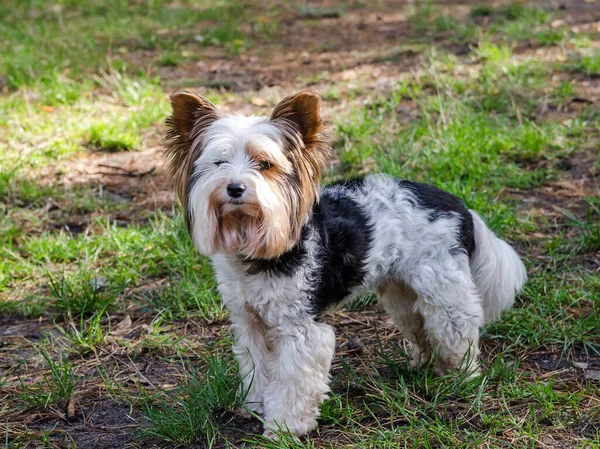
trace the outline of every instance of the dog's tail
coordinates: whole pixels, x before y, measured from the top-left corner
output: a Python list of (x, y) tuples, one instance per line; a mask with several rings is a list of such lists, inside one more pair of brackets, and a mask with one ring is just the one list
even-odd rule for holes
[(470, 265), (473, 278), (481, 296), (485, 321), (488, 322), (498, 318), (503, 311), (508, 309), (513, 305), (515, 296), (522, 288), (527, 278), (525, 266), (516, 252), (509, 244), (495, 235), (486, 225), (477, 213), (470, 211), (473, 217), (475, 242), (475, 248)]

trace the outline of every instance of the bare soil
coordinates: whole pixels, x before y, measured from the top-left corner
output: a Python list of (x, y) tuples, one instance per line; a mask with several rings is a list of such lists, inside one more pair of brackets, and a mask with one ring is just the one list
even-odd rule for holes
[[(325, 115), (330, 116), (379, 93), (389, 92), (402, 73), (419, 70), (420, 52), (409, 49), (416, 43), (428, 44), (430, 39), (407, 21), (405, 1), (388, 0), (370, 8), (347, 7), (340, 18), (302, 18), (292, 6), (283, 14), (278, 42), (265, 41), (238, 56), (232, 56), (217, 48), (203, 50), (203, 61), (176, 67), (155, 67), (156, 54), (146, 51), (131, 52), (128, 56), (136, 66), (149, 67), (150, 74), (158, 74), (167, 90), (174, 91), (186, 86), (202, 93), (207, 87), (219, 86), (243, 95), (244, 101), (235, 99), (224, 105), (225, 109), (258, 114), (267, 113), (278, 96), (308, 87), (319, 90), (335, 84), (341, 85), (341, 99), (325, 102)], [(80, 448), (160, 447), (156, 441), (141, 439), (137, 433), (142, 418), (139, 409), (124, 404), (108, 396), (95, 367), (101, 362), (108, 370), (119, 371), (128, 388), (141, 375), (149, 385), (172, 387), (177, 381), (179, 370), (164, 354), (140, 353), (133, 356), (108, 352), (91, 361), (80, 361), (90, 369), (83, 372), (77, 387), (74, 416), (67, 418), (66, 409), (12, 415), (9, 434), (25, 428), (50, 430), (63, 435), (53, 440), (54, 447), (68, 447), (72, 441)], [(130, 222), (144, 219), (147, 211), (162, 209), (169, 213), (176, 201), (164, 172), (161, 154), (161, 138), (164, 128), (158, 126), (147, 135), (141, 151), (106, 154), (91, 151), (34, 174), (39, 182), (66, 186), (91, 185), (122, 201), (122, 207), (110, 217), (125, 226)], [(562, 173), (557, 180), (530, 191), (512, 191), (505, 194), (528, 205), (523, 213), (544, 215), (552, 225), (539, 231), (540, 245), (529, 248), (531, 257), (547, 258), (543, 243), (552, 232), (564, 231), (567, 221), (563, 209), (578, 215), (585, 213), (584, 197), (600, 194), (600, 174), (591, 152), (583, 151), (561, 162)], [(401, 336), (387, 316), (374, 308), (363, 312), (341, 312), (327, 318), (335, 325), (337, 333), (336, 362), (331, 370), (335, 379), (344, 375), (339, 356), (360, 371), (369, 369), (370, 361), (380, 350), (380, 341), (391, 347), (400, 344)], [(578, 347), (566, 355), (542, 348), (522, 355), (523, 369), (540, 378), (560, 377), (566, 388), (577, 388), (584, 379), (583, 365), (600, 370), (600, 358)], [(32, 355), (29, 342), (39, 340), (55, 327), (48, 319), (20, 320), (5, 316), (0, 318), (0, 337), (3, 347), (0, 365), (5, 370)], [(559, 19), (588, 30), (600, 17), (599, 4), (578, 0), (563, 0)], [(559, 109), (539, 111), (540, 117), (557, 114), (566, 119), (582, 105), (597, 105), (600, 101), (600, 80), (586, 78), (577, 83), (581, 100), (575, 100)], [(94, 220), (94, 214), (63, 216), (61, 203), (57, 203), (40, 212), (54, 217), (49, 225), (55, 229), (67, 229), (74, 234), (83, 233)], [(178, 334), (201, 346), (226, 332), (224, 323), (212, 324), (190, 322), (181, 324)], [(239, 444), (249, 431), (258, 432), (261, 423), (235, 414), (224, 413), (218, 418), (227, 423), (225, 435)], [(127, 313), (133, 317), (132, 327), (118, 337), (126, 339), (133, 345), (152, 318), (133, 306)], [(446, 14), (452, 14), (460, 21), (478, 1), (453, 2), (449, 0), (441, 3)], [(471, 49), (468, 44), (457, 45), (442, 35), (435, 44), (467, 59)], [(600, 252), (582, 254), (589, 268), (600, 271)], [(579, 430), (584, 434), (598, 433), (598, 423), (588, 423)], [(333, 433), (317, 437), (316, 441), (340, 440), (341, 435)], [(530, 46), (517, 49), (524, 53), (554, 51)], [(355, 85), (363, 92), (352, 99), (345, 93)], [(333, 386), (334, 391), (345, 392), (348, 386), (338, 379)], [(490, 355), (496, 348), (492, 342), (484, 342), (482, 351)], [(3, 397), (14, 392), (5, 390), (0, 395), (0, 407), (6, 407)], [(115, 323), (125, 319), (125, 313), (111, 318)], [(29, 367), (29, 371), (40, 377), (45, 373)], [(365, 393), (356, 387), (356, 397)], [(189, 51), (199, 51), (191, 43)], [(387, 368), (382, 366), (380, 374), (385, 374)]]

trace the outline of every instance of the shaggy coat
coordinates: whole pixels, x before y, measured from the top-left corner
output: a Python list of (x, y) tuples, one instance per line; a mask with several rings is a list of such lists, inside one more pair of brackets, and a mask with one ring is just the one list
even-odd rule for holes
[(245, 406), (264, 417), (267, 436), (279, 427), (301, 436), (316, 427), (320, 403), (327, 397), (330, 365), (336, 348), (333, 328), (319, 319), (324, 311), (373, 291), (412, 346), (415, 368), (435, 354), (437, 374), (458, 368), (477, 373), (479, 327), (510, 307), (526, 279), (525, 267), (514, 250), (488, 229), (481, 218), (455, 197), (432, 186), (377, 174), (320, 188), (319, 181), (330, 150), (324, 139), (319, 96), (309, 91), (281, 100), (270, 117), (223, 115), (206, 99), (184, 91), (172, 96), (173, 114), (168, 122), (167, 151), (172, 179), (183, 207), (191, 239), (199, 252), (212, 258), (221, 295), (231, 317), (234, 346), (246, 395)]

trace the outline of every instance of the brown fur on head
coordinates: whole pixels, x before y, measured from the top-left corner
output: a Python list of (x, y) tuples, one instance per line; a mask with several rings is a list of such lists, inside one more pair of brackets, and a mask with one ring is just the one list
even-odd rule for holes
[[(166, 121), (168, 129), (165, 140), (165, 154), (169, 162), (168, 170), (178, 199), (187, 211), (187, 204), (188, 184), (192, 173), (193, 163), (199, 156), (202, 149), (201, 136), (208, 126), (219, 118), (219, 114), (215, 106), (205, 98), (186, 91), (180, 91), (170, 96), (173, 113)], [(186, 223), (189, 221), (186, 213)]]
[(303, 218), (318, 198), (319, 185), (326, 162), (330, 154), (330, 148), (325, 139), (324, 133), (325, 127), (320, 115), (321, 98), (318, 94), (308, 91), (304, 91), (295, 95), (284, 98), (276, 106), (271, 116), (271, 120), (285, 131), (285, 135), (289, 135), (288, 159), (297, 167), (297, 171), (302, 204), (299, 205), (298, 215)]
[[(302, 92), (283, 99), (275, 108), (270, 118), (219, 115), (216, 109), (207, 99), (183, 91), (172, 96), (173, 114), (168, 120), (167, 154), (170, 159), (170, 171), (178, 196), (186, 211), (186, 220), (195, 245), (201, 253), (210, 255), (219, 252), (235, 253), (252, 258), (273, 258), (292, 248), (299, 239), (302, 227), (314, 204), (318, 199), (319, 183), (330, 149), (323, 136), (324, 126), (320, 116), (320, 97), (312, 92)], [(227, 185), (243, 182), (247, 189), (239, 201), (228, 195)]]

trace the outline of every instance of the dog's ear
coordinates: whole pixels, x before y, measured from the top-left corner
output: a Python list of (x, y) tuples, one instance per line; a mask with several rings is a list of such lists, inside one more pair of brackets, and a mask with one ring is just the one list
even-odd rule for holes
[(202, 150), (201, 143), (192, 148), (194, 141), (208, 126), (219, 118), (218, 110), (210, 101), (205, 98), (186, 91), (181, 91), (171, 95), (171, 101), (173, 112), (166, 122), (168, 129), (165, 140), (165, 154), (169, 162), (168, 171), (175, 188), (178, 197), (182, 204), (186, 204), (187, 185), (193, 164)]
[(309, 91), (303, 91), (291, 96), (287, 97), (281, 100), (276, 106), (271, 116), (271, 120), (285, 120), (291, 122), (299, 131), (305, 144), (309, 144), (315, 140), (320, 138), (319, 135), (322, 131), (324, 126), (320, 114), (321, 98), (317, 93)]
[[(298, 217), (305, 217), (308, 212), (318, 198), (321, 174), (325, 168), (326, 161), (330, 154), (330, 147), (327, 143), (324, 133), (325, 128), (320, 114), (321, 98), (318, 94), (308, 91), (303, 91), (292, 96), (284, 98), (276, 106), (271, 116), (272, 122), (282, 128), (284, 140), (285, 154), (294, 166), (299, 185), (300, 199)], [(296, 227), (298, 233), (302, 227), (299, 222)], [(303, 141), (300, 143), (298, 137)]]
[(171, 117), (167, 120), (167, 124), (173, 134), (177, 135), (186, 140), (190, 141), (191, 134), (198, 121), (205, 122), (212, 122), (218, 118), (218, 112), (215, 106), (207, 99), (190, 92), (184, 91), (180, 91), (170, 96), (173, 113)]

